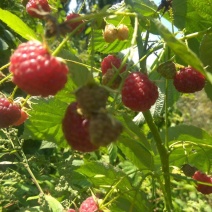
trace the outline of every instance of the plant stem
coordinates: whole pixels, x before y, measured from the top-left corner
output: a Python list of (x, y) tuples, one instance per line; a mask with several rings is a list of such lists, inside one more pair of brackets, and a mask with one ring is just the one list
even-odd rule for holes
[(165, 193), (164, 194), (165, 202), (167, 211), (171, 211), (172, 207), (171, 188), (170, 180), (169, 167), (169, 154), (166, 148), (165, 147), (163, 142), (160, 136), (157, 128), (154, 122), (151, 114), (149, 110), (145, 112), (143, 112), (143, 114), (145, 119), (152, 133), (155, 140), (156, 144), (160, 157), (162, 168), (162, 169), (164, 180)]

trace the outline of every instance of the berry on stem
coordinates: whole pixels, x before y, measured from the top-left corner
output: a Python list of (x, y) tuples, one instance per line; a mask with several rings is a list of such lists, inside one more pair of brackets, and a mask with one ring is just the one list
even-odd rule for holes
[(101, 212), (99, 209), (98, 202), (94, 200), (95, 199), (91, 196), (92, 197), (89, 197), (85, 200), (84, 200), (80, 206), (79, 211), (80, 212)]
[(6, 98), (0, 98), (0, 128), (5, 128), (11, 126), (14, 122), (18, 121), (18, 120), (21, 116), (21, 111), (20, 107), (8, 99)]
[(105, 42), (110, 43), (114, 42), (117, 38), (117, 31), (116, 27), (112, 24), (107, 24), (109, 25), (106, 25), (104, 30), (103, 35)]
[(41, 43), (37, 41), (28, 41), (28, 42), (20, 44), (12, 55), (10, 59), (10, 72), (13, 73), (13, 82), (20, 88), (27, 93), (33, 96), (37, 96), (42, 95), (40, 96), (46, 97), (50, 95), (55, 95), (58, 91), (62, 89), (67, 81), (68, 67), (58, 58), (51, 56), (48, 51), (46, 47)]
[(141, 111), (143, 112), (151, 108), (152, 105), (154, 105), (159, 95), (157, 86), (152, 82), (148, 79), (147, 75), (144, 74), (140, 72), (132, 72), (126, 78), (122, 88), (122, 101), (124, 105), (134, 111)]
[[(69, 28), (69, 32), (71, 32), (79, 26), (84, 23), (83, 20), (78, 21), (74, 21), (74, 19), (80, 17), (80, 15), (76, 13), (71, 13), (67, 15), (66, 18), (66, 22), (65, 20), (66, 26)], [(76, 34), (80, 34), (84, 29), (84, 26), (82, 26), (77, 30)]]
[[(107, 71), (109, 69), (113, 69), (115, 67), (117, 69), (119, 69), (121, 67), (121, 63), (122, 63), (121, 59), (113, 55), (109, 55), (107, 56), (102, 60), (101, 65), (102, 74), (104, 75)], [(123, 73), (126, 69), (126, 64), (125, 64), (120, 71), (120, 73)]]
[(50, 12), (51, 10), (47, 0), (29, 0), (27, 4), (26, 5), (26, 10), (29, 15), (35, 18), (39, 18), (42, 19), (43, 17), (43, 15), (38, 13), (41, 12), (39, 13), (46, 12)]
[(117, 38), (122, 41), (125, 40), (127, 40), (129, 36), (129, 30), (127, 26), (123, 24), (120, 24), (117, 28)]
[(77, 104), (78, 103), (74, 102), (67, 107), (62, 123), (62, 129), (65, 137), (69, 145), (75, 150), (77, 150), (83, 152), (90, 152), (94, 151), (98, 149), (98, 147), (92, 144), (90, 140), (89, 129), (89, 120), (80, 115), (77, 111)]
[(171, 61), (167, 61), (159, 65), (157, 69), (158, 73), (160, 73), (164, 78), (169, 79), (173, 79), (176, 73), (176, 69), (175, 64)]
[(211, 186), (198, 183), (197, 182), (197, 186), (196, 189), (203, 194), (211, 194), (212, 192), (212, 177), (210, 177), (205, 174), (200, 172), (201, 171), (196, 171), (192, 177), (193, 179), (198, 181), (207, 183), (211, 184)]
[(205, 77), (199, 72), (193, 68), (191, 67), (184, 67), (186, 68), (181, 68), (179, 72), (176, 73), (173, 83), (177, 91), (184, 93), (193, 93), (199, 91), (203, 89), (205, 85)]
[(25, 111), (21, 109), (21, 117), (11, 125), (16, 126), (18, 126), (24, 123), (28, 117), (28, 115)]

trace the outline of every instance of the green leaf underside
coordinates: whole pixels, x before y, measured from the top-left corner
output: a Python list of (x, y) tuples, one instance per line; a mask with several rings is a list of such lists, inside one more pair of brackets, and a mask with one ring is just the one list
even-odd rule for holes
[(28, 26), (18, 17), (10, 12), (6, 10), (4, 10), (0, 8), (0, 20), (1, 20), (6, 24), (13, 30), (18, 34), (24, 38), (28, 40), (35, 39), (37, 39), (37, 37), (34, 31)]

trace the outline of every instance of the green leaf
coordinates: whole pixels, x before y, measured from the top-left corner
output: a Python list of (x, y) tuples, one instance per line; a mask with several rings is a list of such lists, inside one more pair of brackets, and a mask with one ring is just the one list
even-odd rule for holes
[(0, 36), (0, 51), (3, 51), (8, 49), (9, 48), (8, 44), (4, 41), (6, 40), (3, 40)]
[(153, 170), (154, 168), (154, 163), (153, 156), (149, 150), (144, 147), (141, 143), (137, 142), (134, 138), (128, 137), (122, 135), (119, 139), (118, 146), (128, 159), (136, 166), (141, 170)]
[(185, 27), (186, 21), (187, 5), (187, 0), (180, 0), (182, 1), (177, 0), (173, 0), (172, 5), (173, 12), (174, 18), (174, 25), (179, 28), (182, 29)]
[(49, 195), (45, 195), (45, 200), (47, 201), (50, 208), (52, 212), (60, 212), (64, 210), (63, 206), (62, 206), (58, 200), (53, 197)]
[(67, 103), (61, 102), (60, 100), (53, 98), (46, 99), (40, 98), (35, 99), (37, 100), (33, 99), (32, 111), (31, 109), (29, 113), (30, 118), (26, 121), (23, 136), (24, 138), (29, 139), (29, 138), (36, 139), (51, 141), (63, 146), (66, 146), (65, 140), (63, 136), (61, 125), (63, 117), (64, 114), (67, 106)]
[(168, 129), (169, 138), (169, 142), (174, 141), (189, 141), (201, 144), (207, 144), (212, 146), (212, 136), (202, 129), (191, 125), (177, 125), (179, 126), (172, 127)]
[(68, 65), (71, 78), (76, 87), (77, 87), (81, 86), (85, 84), (91, 79), (92, 79), (92, 75), (90, 71), (85, 67), (83, 63), (78, 57), (71, 53), (65, 50), (63, 50), (59, 53), (58, 57), (59, 56), (66, 60), (66, 64)]
[(211, 93), (212, 88), (212, 59), (211, 61), (212, 55), (212, 48), (209, 48), (209, 46), (212, 46), (212, 33), (208, 34), (206, 34), (203, 38), (201, 42), (200, 49), (200, 59), (201, 59), (203, 63), (206, 68), (206, 75), (207, 73), (208, 77), (211, 77), (211, 78), (210, 82), (206, 83), (205, 90), (207, 95), (210, 100), (212, 100), (212, 91)]
[(206, 76), (206, 74), (202, 63), (198, 57), (187, 47), (185, 43), (182, 42), (176, 38), (174, 36), (161, 22), (155, 19), (151, 21), (153, 22), (153, 23), (158, 30), (159, 33), (164, 40), (174, 53), (178, 56), (187, 64), (193, 67), (199, 71)]
[(28, 26), (18, 17), (10, 12), (6, 10), (4, 10), (0, 8), (0, 20), (4, 22), (6, 24), (13, 30), (18, 34), (22, 36), (24, 38), (28, 40), (35, 39), (37, 39), (37, 37), (34, 31)]
[(143, 211), (148, 210), (149, 207), (148, 202), (146, 199), (146, 195), (140, 190), (139, 191), (133, 187), (132, 187), (131, 183), (126, 175), (120, 170), (110, 165), (101, 163), (99, 162), (87, 162), (79, 168), (76, 170), (80, 173), (84, 175), (92, 182), (94, 186), (103, 187), (107, 188), (112, 189), (112, 186), (116, 186), (117, 189), (124, 195), (121, 195), (130, 202), (130, 205), (135, 205), (133, 206), (132, 207), (138, 209), (135, 211)]

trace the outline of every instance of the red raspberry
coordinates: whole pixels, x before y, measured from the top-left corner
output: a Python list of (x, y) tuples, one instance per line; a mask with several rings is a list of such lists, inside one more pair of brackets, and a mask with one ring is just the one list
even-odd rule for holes
[(211, 186), (207, 185), (205, 185), (197, 183), (197, 185), (196, 189), (203, 194), (208, 194), (212, 193), (212, 181), (212, 177), (210, 177), (205, 174), (200, 172), (201, 171), (196, 171), (193, 176), (192, 178), (195, 180), (202, 182), (208, 183), (211, 184)]
[(83, 201), (79, 209), (79, 212), (101, 212), (99, 209), (98, 203), (96, 202), (92, 196), (90, 197), (89, 197), (85, 200)]
[(11, 125), (16, 126), (18, 126), (24, 123), (28, 117), (28, 114), (23, 110), (21, 110), (21, 117)]
[(62, 129), (65, 137), (71, 147), (75, 150), (77, 150), (83, 152), (89, 152), (94, 151), (98, 149), (98, 147), (94, 145), (90, 142), (89, 133), (89, 120), (86, 119), (81, 116), (77, 111), (77, 104), (78, 103), (74, 102), (70, 104), (66, 110), (66, 112), (62, 122)]
[(36, 18), (43, 18), (43, 15), (39, 14), (40, 11), (40, 13), (45, 12), (50, 12), (51, 10), (47, 0), (29, 0), (27, 4), (26, 5), (26, 10), (29, 15)]
[(186, 68), (181, 68), (179, 72), (175, 74), (174, 80), (173, 82), (175, 87), (179, 92), (186, 93), (193, 93), (199, 91), (203, 89), (205, 85), (205, 77), (199, 72), (193, 68), (191, 67), (184, 67)]
[(128, 39), (129, 35), (129, 30), (127, 26), (123, 24), (120, 24), (117, 29), (117, 38), (122, 41), (123, 40), (124, 40)]
[(76, 210), (74, 209), (68, 209), (67, 212), (76, 212)]
[[(117, 67), (115, 68), (119, 69), (121, 65), (122, 60), (121, 62), (121, 59), (120, 59), (113, 55), (109, 55), (103, 59), (101, 63), (101, 68), (103, 76), (107, 71), (109, 69), (113, 69), (113, 67)], [(126, 69), (126, 65), (124, 65), (120, 71), (120, 73), (124, 72)]]
[(117, 38), (117, 30), (114, 25), (110, 24), (109, 24), (105, 26), (105, 31), (104, 29), (103, 35), (105, 42), (110, 43), (114, 42)]
[(6, 98), (0, 98), (0, 128), (5, 128), (10, 126), (15, 122), (21, 117), (21, 110), (19, 106), (10, 101)]
[[(72, 14), (67, 15), (66, 20), (67, 26), (70, 30), (69, 31), (71, 32), (79, 26), (85, 22), (82, 20), (75, 21), (74, 19), (80, 17), (80, 15), (75, 13), (70, 13)], [(78, 34), (82, 32), (84, 29), (84, 25), (82, 25), (77, 31), (76, 33)]]
[(131, 72), (125, 80), (124, 84), (122, 88), (122, 101), (125, 106), (130, 108), (131, 110), (138, 111), (145, 111), (149, 109), (156, 101), (159, 95), (157, 86), (152, 82), (150, 81), (146, 75), (141, 73), (142, 72)]
[(10, 59), (11, 64), (10, 65), (10, 70), (13, 74), (13, 82), (20, 88), (29, 94), (35, 96), (40, 95), (44, 97), (51, 95), (55, 95), (58, 91), (62, 89), (67, 81), (67, 77), (68, 69), (66, 65), (57, 58), (50, 55), (47, 50), (45, 46), (43, 46), (40, 42), (36, 41), (29, 41), (22, 44), (17, 48), (13, 54)]

